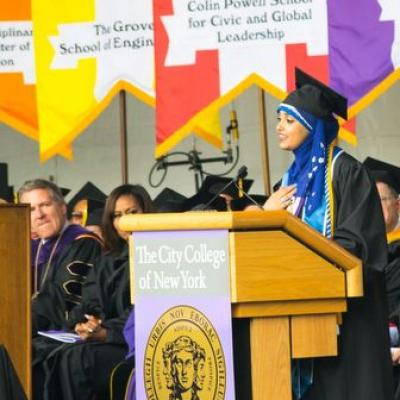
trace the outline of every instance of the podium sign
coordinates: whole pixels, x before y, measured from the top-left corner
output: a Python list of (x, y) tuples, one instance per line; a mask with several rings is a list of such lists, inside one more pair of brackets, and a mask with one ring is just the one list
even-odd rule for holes
[(229, 256), (228, 230), (203, 231), (205, 230), (189, 231), (133, 232), (132, 259), (134, 273), (136, 370), (137, 399), (186, 399), (215, 400), (234, 399), (231, 318)]

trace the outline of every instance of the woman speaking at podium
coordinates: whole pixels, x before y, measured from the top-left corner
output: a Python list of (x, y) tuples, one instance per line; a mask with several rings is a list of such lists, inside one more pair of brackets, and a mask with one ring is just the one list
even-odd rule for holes
[(335, 145), (339, 127), (335, 114), (347, 118), (347, 100), (317, 80), (296, 69), (296, 88), (278, 107), (277, 133), (281, 149), (294, 152), (294, 160), (282, 179), (280, 188), (272, 194), (264, 205), (265, 210), (286, 209), (327, 237), (332, 239), (363, 262), (364, 297), (348, 299), (348, 310), (343, 316), (343, 322), (339, 328), (337, 357), (316, 358), (311, 361), (301, 361), (293, 364), (292, 385), (295, 398), (309, 400), (387, 400), (393, 398), (393, 394), (383, 271), (386, 261), (385, 227), (381, 207), (374, 183), (362, 165)]

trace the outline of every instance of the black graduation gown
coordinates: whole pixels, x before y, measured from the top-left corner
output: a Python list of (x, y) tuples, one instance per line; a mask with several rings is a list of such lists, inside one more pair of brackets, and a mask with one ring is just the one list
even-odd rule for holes
[(381, 207), (375, 184), (360, 163), (344, 152), (335, 161), (333, 176), (333, 186), (335, 202), (335, 227), (334, 240), (349, 252), (362, 259), (363, 267), (364, 297), (348, 299), (348, 311), (343, 314), (343, 321), (338, 339), (338, 357), (315, 358), (314, 383), (305, 394), (304, 400), (393, 400), (393, 390), (392, 373), (389, 344), (387, 309), (383, 271), (387, 261), (387, 248), (385, 230)]
[(3, 345), (0, 345), (0, 400), (27, 400), (26, 394), (25, 394), (21, 384), (15, 370), (11, 360), (6, 349)]
[(386, 287), (388, 299), (389, 314), (391, 319), (395, 317), (395, 321), (399, 326), (400, 309), (399, 311), (400, 305), (400, 240), (396, 240), (388, 244), (388, 264), (385, 269)]
[(95, 315), (99, 317), (103, 321), (102, 325), (107, 329), (107, 342), (113, 343), (126, 344), (122, 332), (124, 326), (127, 318), (132, 307), (130, 301), (129, 266), (129, 252), (127, 244), (118, 256), (110, 254), (105, 255), (99, 259), (97, 264), (94, 269), (90, 273), (87, 280), (84, 285), (82, 303), (71, 312), (69, 324), (71, 328), (78, 322), (85, 320), (84, 314)]
[[(400, 240), (396, 240), (388, 244), (389, 254), (388, 266), (385, 268), (386, 286), (387, 294), (388, 298), (389, 314), (390, 321), (397, 325), (398, 329), (400, 328)], [(400, 364), (393, 367), (395, 390), (395, 400), (400, 400)]]
[(102, 251), (102, 245), (100, 240), (95, 235), (88, 232), (88, 235), (80, 236), (74, 240), (63, 249), (50, 269), (47, 278), (42, 287), (39, 293), (35, 295), (32, 301), (32, 328), (33, 336), (35, 336), (38, 330), (43, 330), (62, 329), (65, 325), (70, 312), (81, 300), (82, 285), (93, 266), (96, 260)]
[(122, 331), (131, 308), (130, 299), (128, 250), (126, 247), (120, 256), (104, 255), (90, 273), (84, 286), (82, 303), (71, 312), (70, 319), (71, 329), (77, 322), (85, 320), (84, 314), (94, 315), (102, 319), (102, 326), (107, 329), (107, 338), (105, 342), (86, 342), (60, 346), (51, 357), (46, 360), (51, 372), (45, 387), (46, 399), (59, 399), (61, 392), (63, 400), (91, 399), (94, 393), (101, 399), (107, 398), (109, 377), (111, 372), (115, 365), (123, 360), (127, 352), (127, 348)]

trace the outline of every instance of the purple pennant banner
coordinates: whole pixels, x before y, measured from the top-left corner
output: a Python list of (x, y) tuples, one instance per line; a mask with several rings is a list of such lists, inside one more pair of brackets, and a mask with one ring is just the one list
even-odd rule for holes
[(348, 99), (350, 106), (362, 98), (394, 71), (396, 66), (395, 46), (400, 46), (400, 44), (395, 42), (395, 22), (400, 23), (400, 15), (393, 15), (394, 2), (382, 0), (328, 0), (328, 20), (330, 85)]

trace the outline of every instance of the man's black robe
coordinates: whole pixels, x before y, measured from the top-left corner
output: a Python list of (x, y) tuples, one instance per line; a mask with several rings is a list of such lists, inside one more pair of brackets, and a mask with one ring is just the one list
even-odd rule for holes
[(338, 338), (338, 357), (315, 358), (314, 383), (303, 398), (307, 400), (393, 400), (393, 391), (392, 372), (389, 345), (388, 324), (384, 274), (384, 268), (387, 264), (387, 249), (385, 229), (381, 206), (375, 184), (361, 165), (349, 155), (342, 153), (334, 163), (333, 184), (335, 203), (335, 225), (334, 240), (344, 248), (363, 261), (364, 297), (348, 299), (348, 311), (343, 314), (343, 321)]
[[(84, 314), (95, 315), (102, 320), (102, 326), (107, 329), (107, 338), (105, 342), (85, 342), (68, 345), (54, 346), (58, 348), (44, 361), (44, 365), (49, 368), (50, 373), (45, 389), (46, 399), (59, 399), (61, 391), (63, 400), (91, 399), (94, 393), (100, 398), (107, 398), (109, 377), (112, 370), (117, 363), (123, 360), (127, 352), (127, 348), (122, 331), (131, 308), (130, 297), (128, 248), (126, 247), (120, 256), (107, 255), (100, 258), (98, 263), (90, 273), (84, 285), (82, 303), (71, 311), (69, 323), (71, 328), (78, 322), (85, 320)], [(42, 345), (45, 339), (38, 339)], [(45, 346), (50, 344), (47, 340)]]
[(68, 243), (59, 243), (61, 249), (52, 260), (49, 268), (47, 277), (38, 293), (35, 294), (32, 303), (32, 326), (33, 336), (35, 336), (38, 330), (62, 329), (65, 325), (69, 317), (70, 312), (81, 300), (82, 285), (93, 266), (95, 261), (102, 251), (102, 245), (100, 239), (95, 235), (83, 228), (73, 225), (71, 225), (66, 228), (67, 233), (74, 230)]

